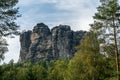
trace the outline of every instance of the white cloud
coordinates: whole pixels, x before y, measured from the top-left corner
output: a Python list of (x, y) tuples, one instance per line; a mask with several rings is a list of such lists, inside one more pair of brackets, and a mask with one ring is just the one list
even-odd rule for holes
[[(58, 9), (66, 9), (66, 10), (79, 10), (86, 6), (84, 6), (86, 3), (88, 6), (91, 6), (89, 4), (91, 4), (92, 1), (91, 0), (57, 0), (57, 2), (56, 2), (56, 6)], [(90, 3), (88, 4), (88, 3)]]
[[(23, 6), (23, 5), (29, 8), (26, 13), (23, 12), (23, 16), (18, 22), (23, 24), (20, 26), (23, 26), (22, 29), (25, 28), (23, 29), (28, 29), (28, 27), (32, 27), (30, 29), (38, 22), (44, 22), (48, 24), (48, 25), (51, 24), (53, 25), (59, 23), (67, 24), (73, 26), (75, 25), (77, 27), (71, 28), (75, 30), (79, 29), (78, 30), (82, 29), (84, 28), (80, 28), (82, 27), (85, 27), (84, 30), (88, 30), (89, 26), (89, 25), (91, 21), (87, 21), (89, 20), (93, 20), (91, 19), (95, 12), (96, 8), (96, 6), (98, 3), (97, 1), (85, 0), (35, 0), (37, 1), (31, 0), (20, 0), (19, 6)], [(53, 5), (53, 7), (59, 10), (62, 10), (69, 11), (71, 12), (61, 13), (56, 13), (52, 12), (52, 14), (48, 13), (49, 14), (43, 14), (42, 15), (41, 10), (39, 6), (34, 8), (30, 8), (28, 7), (31, 5), (35, 4), (39, 4), (41, 3), (48, 3)], [(79, 22), (80, 21), (82, 22)], [(55, 24), (52, 24), (53, 23)], [(80, 27), (79, 26), (80, 26), (82, 26)]]
[(1, 62), (4, 63), (4, 62), (7, 63), (11, 60), (13, 59), (15, 63), (18, 61), (20, 48), (19, 37), (17, 36), (14, 38), (6, 38), (9, 45), (8, 47), (9, 51), (10, 52), (5, 53), (5, 57), (4, 61)]
[(19, 4), (17, 5), (22, 6), (29, 6), (34, 4), (47, 3), (56, 3), (58, 1), (56, 0), (19, 0)]
[(80, 9), (84, 6), (85, 6), (86, 3), (86, 6), (89, 6), (89, 8), (93, 6), (93, 8), (96, 4), (97, 2), (98, 4), (98, 0), (93, 1), (89, 0), (20, 0), (18, 5), (21, 6), (28, 6), (36, 4), (47, 3), (53, 4), (56, 8), (60, 9), (71, 10), (80, 8)]

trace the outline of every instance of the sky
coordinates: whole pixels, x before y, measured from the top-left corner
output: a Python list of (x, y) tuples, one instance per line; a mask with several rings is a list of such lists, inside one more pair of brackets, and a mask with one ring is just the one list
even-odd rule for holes
[[(19, 0), (19, 3), (17, 5), (19, 8), (19, 12), (22, 16), (19, 18), (18, 18), (16, 22), (20, 25), (20, 30), (32, 30), (35, 25), (42, 22), (49, 26), (50, 30), (53, 26), (54, 27), (61, 24), (68, 25), (70, 25), (72, 30), (76, 31), (81, 30), (86, 30), (88, 31), (90, 27), (89, 28), (89, 24), (93, 23), (93, 20), (92, 15), (93, 17), (96, 11), (96, 8), (99, 4), (99, 0)], [(20, 47), (19, 36), (16, 37), (11, 39), (12, 38), (7, 38), (7, 39), (9, 46), (9, 53), (8, 51), (5, 55), (5, 58), (3, 62), (7, 63), (12, 59), (15, 61), (13, 62), (17, 62), (19, 57)]]

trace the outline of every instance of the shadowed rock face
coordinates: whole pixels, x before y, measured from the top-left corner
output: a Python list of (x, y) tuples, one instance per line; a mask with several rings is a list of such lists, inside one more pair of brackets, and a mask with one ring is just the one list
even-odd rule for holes
[(36, 25), (33, 29), (33, 31), (30, 31), (24, 32), (20, 35), (20, 39), (21, 47), (19, 61), (21, 62), (30, 61), (35, 62), (39, 62), (41, 60), (53, 60), (65, 57), (70, 58), (72, 58), (74, 54), (76, 51), (75, 46), (79, 45), (80, 41), (83, 37), (86, 32), (84, 31), (79, 31), (75, 32), (70, 29), (70, 26), (65, 25), (61, 25), (57, 26), (50, 30), (47, 25), (43, 24), (44, 23), (40, 23)]
[(26, 57), (28, 56), (26, 56), (29, 52), (29, 48), (31, 44), (31, 39), (30, 39), (32, 32), (33, 31), (26, 31), (28, 32), (23, 32), (20, 36), (20, 46), (21, 44), (20, 55), (19, 60), (22, 61), (24, 60), (25, 62), (27, 58)]

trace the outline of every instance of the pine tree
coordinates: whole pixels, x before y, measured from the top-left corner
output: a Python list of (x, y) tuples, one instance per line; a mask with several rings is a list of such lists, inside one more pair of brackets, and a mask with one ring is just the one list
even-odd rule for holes
[(14, 20), (16, 20), (16, 18), (20, 16), (18, 13), (18, 8), (14, 7), (18, 2), (18, 0), (0, 0), (0, 34), (1, 36), (5, 36), (16, 32), (19, 26), (16, 24)]
[(114, 44), (114, 53), (116, 54), (114, 54), (116, 57), (116, 66), (117, 76), (117, 80), (119, 80), (119, 61), (118, 46), (118, 42), (117, 38), (118, 36), (117, 34), (120, 28), (120, 7), (118, 3), (118, 0), (100, 0), (101, 4), (97, 9), (97, 12), (94, 17), (95, 21), (95, 23), (98, 23), (102, 25), (98, 28), (99, 30), (100, 32), (101, 30), (102, 36), (99, 37), (102, 38), (100, 37), (104, 38), (105, 44), (103, 45)]
[(4, 53), (8, 50), (7, 47), (7, 42), (3, 40), (6, 40), (2, 37), (4, 37), (8, 35), (14, 34), (18, 34), (17, 28), (18, 30), (19, 26), (15, 23), (16, 18), (21, 16), (18, 14), (18, 8), (15, 7), (15, 6), (18, 2), (18, 0), (0, 0), (0, 59), (4, 59), (3, 58)]

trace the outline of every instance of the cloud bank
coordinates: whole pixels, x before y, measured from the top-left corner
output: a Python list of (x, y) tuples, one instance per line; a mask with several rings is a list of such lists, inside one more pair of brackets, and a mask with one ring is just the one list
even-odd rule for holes
[(19, 4), (17, 5), (20, 6), (20, 11), (22, 14), (22, 16), (19, 20), (18, 18), (18, 22), (21, 26), (21, 29), (25, 29), (32, 28), (36, 23), (43, 22), (50, 26), (51, 27), (55, 26), (56, 25), (62, 24), (66, 24), (71, 26), (73, 30), (88, 30), (89, 28), (89, 24), (92, 23), (93, 19), (92, 21), (92, 16), (93, 16), (99, 3), (98, 0), (20, 0)]

